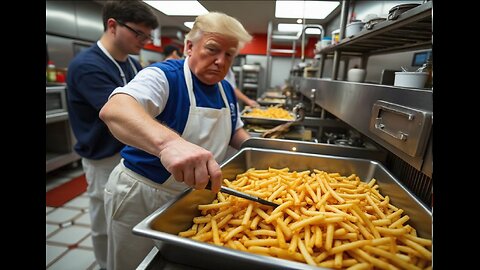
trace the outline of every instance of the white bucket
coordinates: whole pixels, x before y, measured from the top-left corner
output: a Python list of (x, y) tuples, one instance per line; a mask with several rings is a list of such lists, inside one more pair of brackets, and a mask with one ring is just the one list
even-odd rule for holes
[(347, 74), (347, 81), (352, 82), (364, 82), (366, 75), (366, 70), (364, 69), (353, 68), (349, 70)]
[(399, 86), (417, 88), (424, 88), (426, 81), (428, 77), (428, 73), (426, 72), (395, 72), (395, 75), (394, 86)]
[(356, 22), (354, 22), (347, 24), (345, 32), (345, 37), (351, 37), (362, 31), (365, 24), (364, 22), (358, 21)]

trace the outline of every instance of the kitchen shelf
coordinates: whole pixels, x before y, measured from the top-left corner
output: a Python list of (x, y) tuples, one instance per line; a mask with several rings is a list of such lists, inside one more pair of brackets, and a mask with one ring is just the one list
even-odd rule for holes
[(340, 51), (345, 55), (356, 55), (360, 56), (395, 52), (427, 48), (431, 48), (432, 44), (432, 1), (430, 1), (404, 12), (395, 20), (387, 20), (376, 24), (369, 30), (364, 29), (356, 35), (352, 37), (347, 37), (341, 40), (338, 44), (329, 46), (321, 50), (319, 54), (333, 54), (336, 50)]
[(68, 112), (60, 112), (56, 113), (48, 114), (46, 116), (46, 124), (52, 123), (60, 121), (68, 120)]
[(81, 157), (77, 154), (74, 152), (64, 153), (46, 152), (46, 171), (47, 173), (70, 163), (73, 163), (79, 161)]
[(46, 173), (73, 162), (77, 162), (81, 158), (74, 150), (76, 139), (71, 129), (66, 101), (66, 85), (59, 83), (48, 83), (46, 87), (46, 146)]
[(251, 99), (256, 100), (259, 95), (259, 86), (261, 67), (260, 65), (245, 64), (241, 67), (240, 78), (240, 88), (244, 93), (247, 96)]

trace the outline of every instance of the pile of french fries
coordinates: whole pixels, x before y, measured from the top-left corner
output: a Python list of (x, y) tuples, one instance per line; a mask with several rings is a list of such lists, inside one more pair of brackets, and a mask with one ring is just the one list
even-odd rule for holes
[(276, 119), (280, 119), (293, 120), (294, 118), (288, 111), (282, 108), (277, 107), (273, 106), (269, 106), (269, 107), (265, 109), (259, 108), (254, 108), (249, 112), (244, 113), (243, 116), (254, 117), (269, 118)]
[(381, 195), (376, 180), (372, 178), (367, 184), (354, 174), (347, 176), (318, 170), (297, 172), (290, 172), (288, 168), (279, 169), (257, 170), (252, 168), (236, 177), (234, 181), (224, 180), (224, 185), (279, 204), (276, 209), (226, 194), (218, 193), (216, 199), (210, 204), (197, 206), (202, 215), (194, 218), (192, 227), (178, 235), (197, 240), (248, 252), (302, 262), (316, 266), (340, 269), (432, 269), (432, 240), (418, 236), (415, 229), (407, 224), (410, 216), (402, 215), (404, 211), (391, 204), (388, 196)]

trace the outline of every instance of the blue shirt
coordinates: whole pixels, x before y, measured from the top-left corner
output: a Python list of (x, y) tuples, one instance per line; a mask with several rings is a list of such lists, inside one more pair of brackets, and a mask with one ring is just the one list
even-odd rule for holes
[[(97, 160), (111, 156), (119, 152), (125, 146), (121, 142), (114, 138), (109, 131), (107, 126), (99, 117), (99, 112), (108, 99), (109, 96), (114, 89), (124, 85), (120, 72), (116, 65), (101, 51), (97, 44), (78, 54), (69, 65), (67, 77), (67, 102), (70, 122), (77, 141), (74, 147), (75, 151), (81, 156), (87, 158)], [(128, 60), (124, 62), (118, 61), (117, 62), (125, 73), (127, 83), (136, 75)], [(141, 65), (134, 59), (130, 57), (138, 70), (142, 69)]]
[[(183, 69), (184, 60), (170, 60), (151, 65), (151, 67), (161, 69), (168, 81), (169, 89), (169, 95), (164, 109), (156, 118), (158, 121), (181, 134), (183, 133), (188, 117), (190, 102)], [(162, 165), (159, 158), (144, 151), (134, 147), (127, 145), (121, 152), (126, 167), (145, 177), (157, 183), (164, 183), (171, 175)], [(220, 90), (217, 84), (209, 85), (202, 83), (192, 72), (192, 80), (197, 107), (202, 107), (220, 109), (226, 106), (221, 96)], [(231, 111), (231, 120), (232, 130), (231, 137), (233, 136), (237, 122), (238, 113), (237, 100), (232, 87), (225, 79), (222, 83)], [(134, 93), (128, 91), (128, 85), (120, 92), (125, 92), (135, 97)]]

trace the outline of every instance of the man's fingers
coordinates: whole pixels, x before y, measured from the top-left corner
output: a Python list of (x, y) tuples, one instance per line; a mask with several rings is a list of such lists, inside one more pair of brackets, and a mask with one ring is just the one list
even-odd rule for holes
[(207, 184), (209, 180), (209, 176), (207, 166), (206, 168), (206, 164), (202, 164), (202, 166), (196, 167), (194, 171), (195, 178), (195, 182), (194, 185), (195, 189), (204, 189)]
[(172, 174), (175, 180), (179, 182), (183, 182), (184, 181), (183, 172), (180, 170), (174, 170), (176, 171), (172, 171)]
[(211, 184), (211, 188), (212, 192), (216, 193), (219, 192), (221, 184), (222, 184), (222, 173), (218, 164), (214, 159), (210, 159), (207, 163), (208, 173), (210, 177)]
[(192, 187), (195, 185), (195, 177), (194, 168), (188, 167), (183, 170), (183, 177), (184, 182), (187, 186)]

